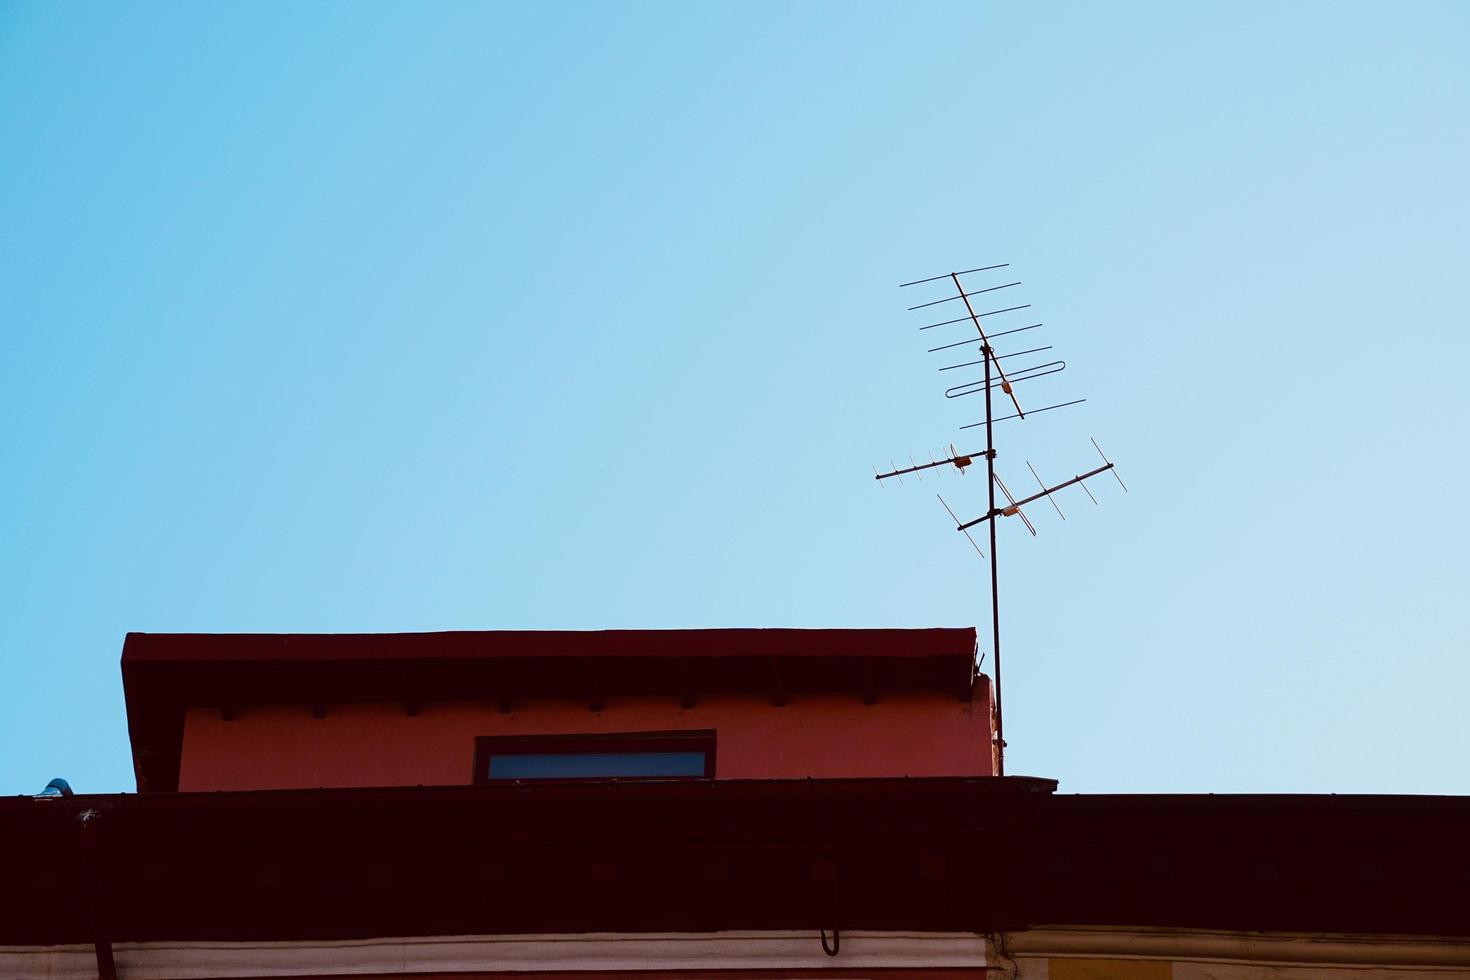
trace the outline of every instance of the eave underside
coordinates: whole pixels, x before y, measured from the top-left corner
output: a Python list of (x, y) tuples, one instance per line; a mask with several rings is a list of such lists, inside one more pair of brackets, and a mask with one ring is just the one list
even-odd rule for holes
[[(0, 853), (12, 884), (0, 897), (0, 944), (85, 942), (93, 938), (85, 861), (97, 860), (110, 937), (113, 941), (311, 939), (414, 935), (816, 929), (1005, 932), (1047, 923), (1302, 932), (1470, 935), (1470, 907), (1455, 899), (1470, 878), (1470, 801), (1456, 798), (1372, 797), (1050, 797), (1050, 781), (995, 778), (644, 783), (160, 795), (0, 801)], [(78, 817), (97, 810), (100, 830), (91, 857), (79, 841)]]

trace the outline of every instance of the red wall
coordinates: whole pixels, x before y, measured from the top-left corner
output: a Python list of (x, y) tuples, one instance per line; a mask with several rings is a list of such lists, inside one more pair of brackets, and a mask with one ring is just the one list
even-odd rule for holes
[(933, 693), (891, 694), (868, 706), (853, 695), (802, 696), (779, 708), (766, 699), (742, 696), (711, 696), (686, 710), (669, 698), (617, 699), (594, 714), (585, 701), (538, 701), (502, 715), (494, 705), (474, 702), (425, 705), (417, 716), (409, 716), (399, 704), (333, 706), (320, 720), (305, 706), (243, 708), (228, 722), (215, 709), (192, 709), (186, 714), (179, 790), (196, 791), (365, 786), (466, 784), (472, 782), (476, 735), (536, 735), (715, 729), (717, 778), (763, 778), (993, 775), (988, 683), (979, 678), (972, 703)]

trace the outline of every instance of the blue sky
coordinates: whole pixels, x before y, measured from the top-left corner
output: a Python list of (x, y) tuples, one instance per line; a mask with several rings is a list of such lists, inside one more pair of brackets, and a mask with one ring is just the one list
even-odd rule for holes
[(126, 631), (375, 631), (480, 628), (988, 625), (985, 568), (948, 524), (933, 491), (973, 515), (984, 493), (974, 476), (878, 488), (869, 465), (960, 443), (976, 399), (949, 400), (902, 280), (1005, 261), (1036, 318), (1068, 370), (1033, 386), (1037, 401), (1087, 397), (1086, 404), (1001, 428), (999, 472), (1026, 487), (1025, 459), (1056, 479), (1092, 465), (1095, 435), (1130, 482), (1063, 497), (1069, 521), (1037, 507), (1035, 540), (1012, 522), (1000, 528), (1009, 771), (1060, 778), (1063, 791), (1467, 792), (1467, 628), (1466, 271), (1470, 255), (1470, 11), (1462, 4), (285, 4), (4, 5), (0, 19), (0, 793), (35, 792), (59, 774), (83, 792), (132, 789), (117, 659)]

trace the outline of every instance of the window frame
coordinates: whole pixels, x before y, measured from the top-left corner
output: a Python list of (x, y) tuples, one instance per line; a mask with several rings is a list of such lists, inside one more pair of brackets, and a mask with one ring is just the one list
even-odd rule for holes
[[(666, 780), (690, 781), (716, 778), (716, 732), (712, 729), (666, 731), (493, 736), (477, 736), (475, 740), (473, 781), (476, 785), (605, 781), (633, 781)], [(703, 775), (667, 775), (633, 776), (606, 775), (565, 777), (491, 779), (489, 766), (494, 755), (631, 754), (702, 751), (704, 758)]]

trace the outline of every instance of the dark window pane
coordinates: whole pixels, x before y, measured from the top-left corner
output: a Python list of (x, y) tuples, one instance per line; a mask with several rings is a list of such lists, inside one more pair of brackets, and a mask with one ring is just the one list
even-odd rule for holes
[(699, 777), (705, 774), (706, 764), (705, 752), (690, 752), (501, 754), (492, 754), (489, 766), (489, 779), (556, 779), (614, 777)]

